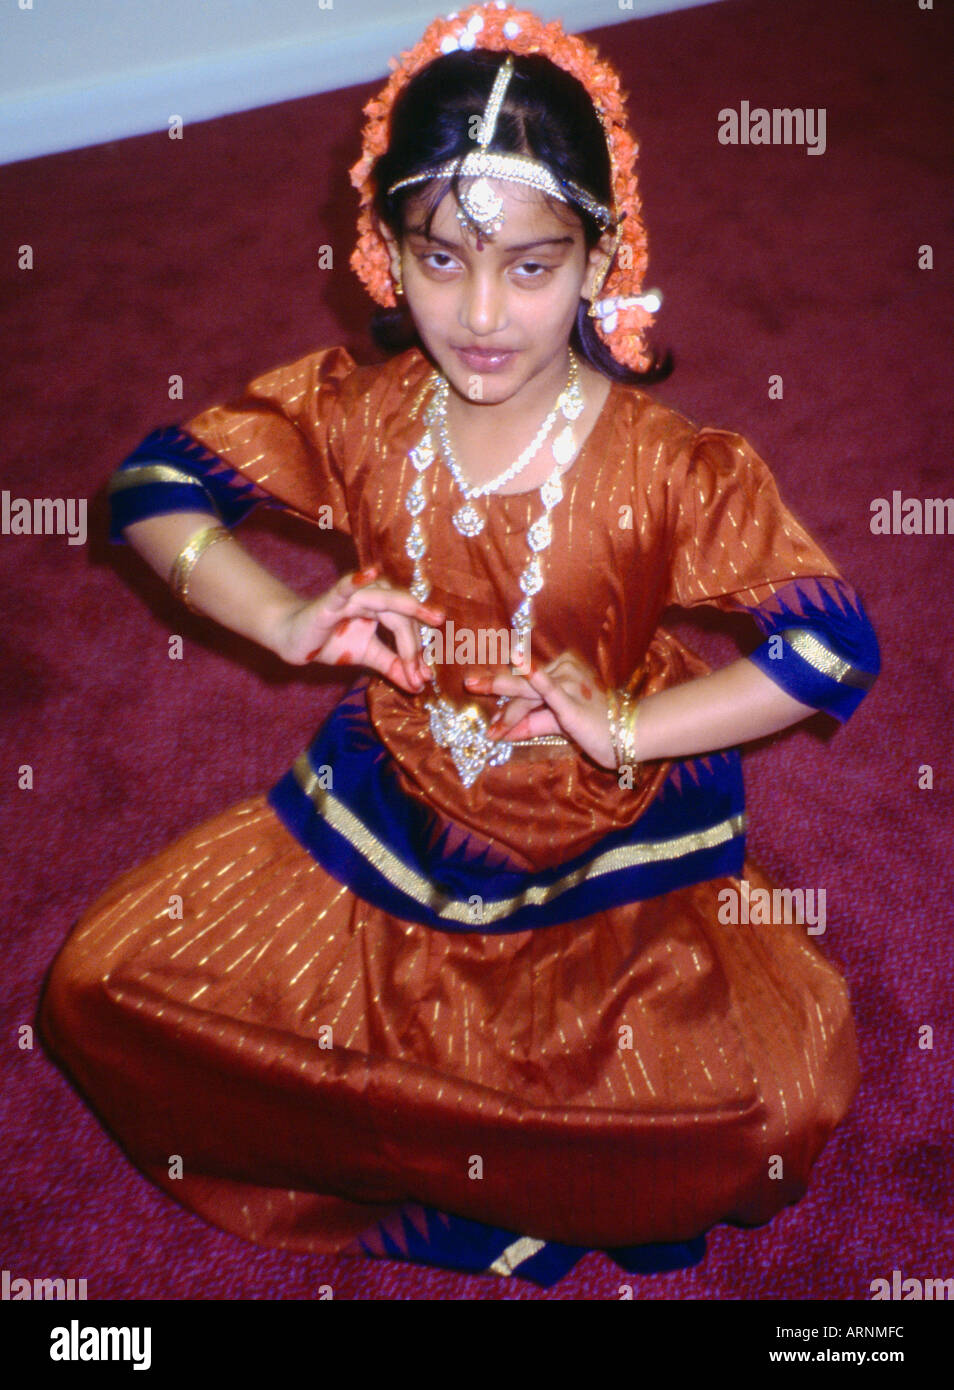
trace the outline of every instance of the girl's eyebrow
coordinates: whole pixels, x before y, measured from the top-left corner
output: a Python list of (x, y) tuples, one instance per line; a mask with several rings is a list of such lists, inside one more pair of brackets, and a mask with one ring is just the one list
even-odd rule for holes
[[(574, 245), (572, 236), (567, 235), (562, 237), (541, 238), (530, 242), (508, 246), (503, 246), (499, 248), (506, 253), (519, 253), (545, 246)], [(461, 243), (449, 241), (433, 234), (427, 235), (423, 229), (411, 229), (407, 230), (409, 236), (416, 236), (428, 242), (456, 251), (461, 250)]]

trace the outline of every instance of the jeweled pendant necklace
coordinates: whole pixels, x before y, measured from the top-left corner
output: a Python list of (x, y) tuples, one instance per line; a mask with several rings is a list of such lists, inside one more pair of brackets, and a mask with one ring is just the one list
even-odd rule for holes
[[(463, 784), (469, 788), (486, 766), (497, 766), (509, 760), (515, 744), (507, 740), (492, 740), (487, 737), (488, 722), (474, 703), (460, 710), (440, 691), (435, 675), (433, 686), (435, 699), (426, 703), (432, 736), (439, 746), (448, 748)], [(539, 489), (545, 511), (528, 528), (527, 541), (531, 556), (520, 577), (519, 586), (524, 598), (511, 617), (511, 629), (515, 633), (517, 650), (511, 654), (513, 664), (518, 664), (525, 652), (532, 627), (532, 601), (544, 584), (541, 557), (552, 541), (550, 513), (564, 495), (560, 474), (577, 449), (569, 426), (560, 437), (570, 436), (553, 471)], [(404, 502), (413, 520), (405, 549), (415, 568), (409, 592), (421, 603), (426, 602), (432, 589), (421, 562), (429, 547), (419, 520), (429, 501), (423, 491), (424, 475), (436, 458), (432, 432), (438, 431), (446, 396), (441, 388), (448, 384), (436, 374), (431, 379), (435, 390), (425, 413), (425, 431), (419, 443), (410, 450), (409, 457), (417, 474)], [(583, 408), (576, 362), (571, 354), (571, 377), (557, 404), (568, 420), (577, 419)], [(421, 642), (424, 653), (437, 634), (437, 630), (421, 623)], [(565, 738), (546, 735), (520, 743), (566, 743)], [(503, 476), (471, 492), (490, 492), (503, 485)], [(464, 530), (454, 521), (462, 535), (477, 534), (483, 527), (483, 520), (475, 533)], [(503, 705), (507, 697), (501, 695), (496, 704)]]
[(550, 446), (558, 467), (565, 467), (573, 457), (577, 446), (570, 423), (578, 419), (584, 408), (578, 364), (575, 356), (571, 351), (569, 375), (566, 385), (532, 441), (509, 468), (487, 483), (472, 486), (468, 483), (456, 458), (450, 438), (447, 419), (448, 383), (443, 377), (438, 383), (433, 402), (433, 415), (443, 458), (465, 499), (465, 505), (453, 513), (454, 526), (462, 536), (472, 537), (481, 533), (486, 520), (472, 504), (473, 499), (494, 493), (521, 474), (535, 458), (551, 433), (560, 413), (568, 423)]

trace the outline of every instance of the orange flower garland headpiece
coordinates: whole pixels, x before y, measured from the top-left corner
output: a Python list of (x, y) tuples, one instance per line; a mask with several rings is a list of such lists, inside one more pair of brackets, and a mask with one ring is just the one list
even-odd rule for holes
[(605, 130), (611, 166), (613, 214), (616, 230), (616, 252), (602, 288), (604, 295), (591, 306), (598, 334), (618, 361), (635, 370), (645, 370), (652, 362), (643, 337), (659, 301), (640, 295), (648, 257), (635, 173), (638, 145), (628, 131), (625, 108), (617, 75), (582, 38), (566, 34), (558, 21), (545, 23), (532, 13), (510, 8), (501, 0), (475, 5), (449, 18), (436, 18), (413, 49), (391, 61), (392, 75), (382, 92), (364, 107), (366, 119), (361, 158), (350, 171), (351, 181), (360, 193), (357, 246), (351, 257), (352, 266), (375, 301), (386, 307), (396, 306), (386, 246), (371, 217), (375, 191), (370, 170), (388, 147), (390, 116), (396, 97), (414, 76), (436, 58), (459, 49), (479, 48), (516, 54), (541, 54), (576, 78), (588, 92)]

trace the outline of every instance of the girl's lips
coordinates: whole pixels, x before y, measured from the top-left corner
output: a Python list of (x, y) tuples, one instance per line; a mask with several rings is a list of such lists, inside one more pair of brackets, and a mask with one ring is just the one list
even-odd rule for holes
[(500, 370), (507, 366), (516, 355), (515, 351), (509, 350), (498, 350), (467, 348), (455, 348), (454, 350), (467, 366), (477, 371), (491, 371)]

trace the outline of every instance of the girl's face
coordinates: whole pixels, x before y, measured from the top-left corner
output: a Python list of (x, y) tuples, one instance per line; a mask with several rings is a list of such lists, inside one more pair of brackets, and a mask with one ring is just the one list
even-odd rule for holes
[(425, 215), (419, 199), (406, 204), (404, 235), (400, 245), (388, 236), (393, 271), (402, 275), (407, 305), (423, 343), (453, 388), (466, 400), (494, 404), (563, 384), (568, 344), (581, 296), (587, 297), (604, 256), (598, 246), (587, 254), (582, 225), (574, 211), (561, 205), (557, 214), (538, 190), (496, 179), (491, 185), (503, 201), (504, 226), (495, 235), (478, 238), (458, 223), (454, 196), (445, 196), (433, 216), (429, 236), (423, 230)]

